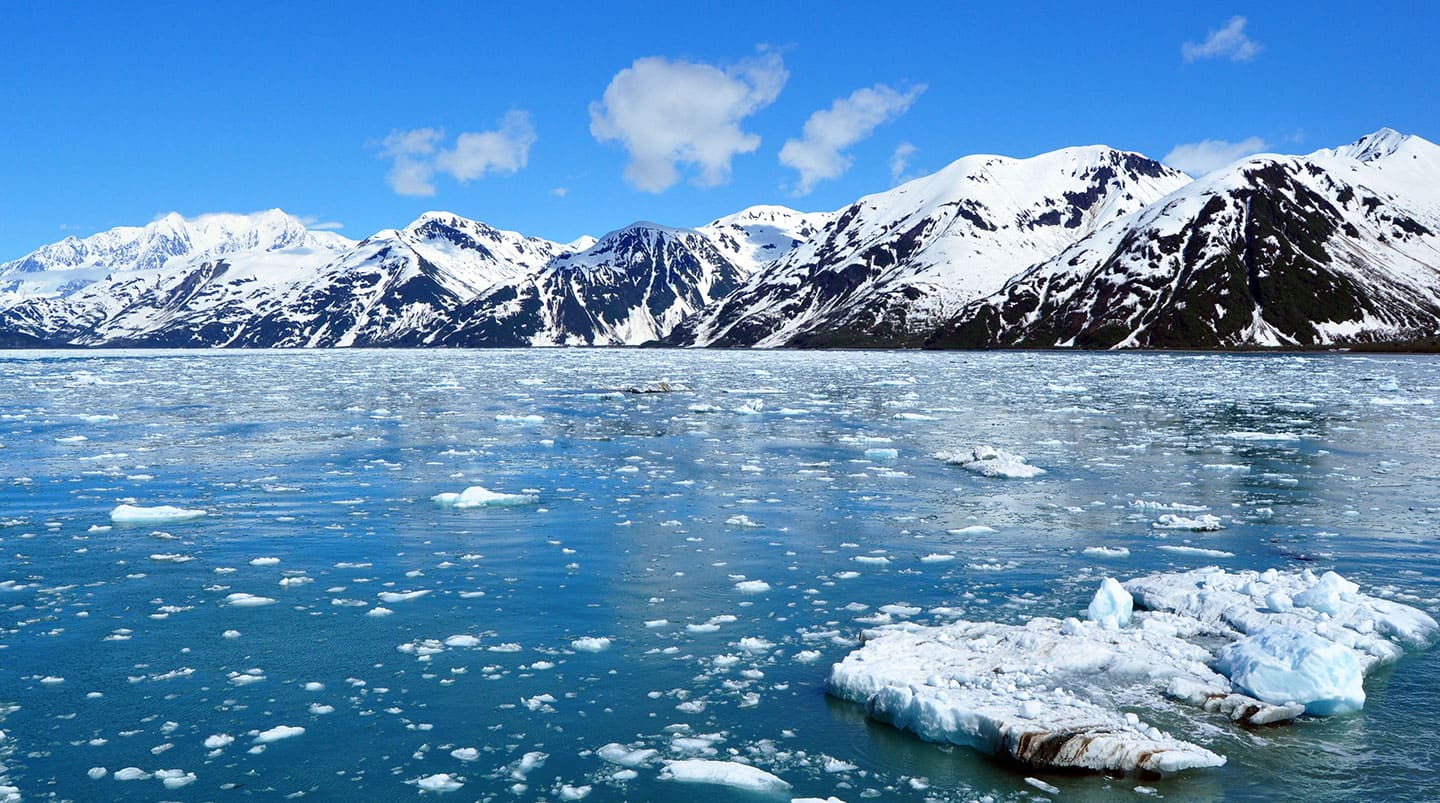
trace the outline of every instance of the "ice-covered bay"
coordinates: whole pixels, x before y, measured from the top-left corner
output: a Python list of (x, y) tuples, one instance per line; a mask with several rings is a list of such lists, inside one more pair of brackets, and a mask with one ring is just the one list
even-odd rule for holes
[[(1159, 780), (1043, 773), (918, 740), (824, 694), (833, 666), (859, 648), (862, 631), (965, 623), (999, 642), (1035, 620), (1082, 619), (1103, 577), (1134, 579), (1217, 564), (1226, 571), (1337, 572), (1371, 594), (1435, 613), (1440, 567), (1433, 541), (1440, 495), (1436, 406), (1372, 401), (1434, 398), (1440, 383), (1435, 359), (1344, 355), (829, 354), (638, 351), (0, 354), (0, 785), (32, 799), (200, 800), (240, 794), (315, 799), (739, 799), (1033, 799), (1037, 792), (1097, 801), (1139, 793), (1198, 799), (1435, 799), (1438, 650), (1391, 656), (1366, 679), (1360, 712), (1255, 729), (1163, 695), (1117, 693), (1106, 703), (1227, 762)], [(1345, 585), (1299, 601), (1338, 627), (1347, 614)], [(1182, 614), (1194, 595), (1131, 589)], [(1310, 586), (1246, 599), (1282, 607)], [(684, 392), (615, 393), (665, 383)], [(936, 455), (984, 456), (973, 469)], [(1359, 629), (1350, 642), (1386, 649)], [(1245, 632), (1240, 606), (1223, 623)]]

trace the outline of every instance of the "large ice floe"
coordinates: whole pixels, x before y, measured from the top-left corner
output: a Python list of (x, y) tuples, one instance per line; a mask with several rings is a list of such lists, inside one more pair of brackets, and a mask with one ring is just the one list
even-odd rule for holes
[(1303, 715), (1344, 714), (1364, 705), (1363, 674), (1399, 658), (1406, 648), (1428, 647), (1440, 629), (1435, 620), (1418, 609), (1360, 593), (1357, 586), (1334, 573), (1226, 571), (1214, 567), (1186, 572), (1149, 575), (1121, 584), (1107, 577), (1087, 609), (1088, 620), (1039, 617), (1022, 624), (961, 621), (933, 628), (905, 622), (864, 631), (862, 646), (833, 666), (828, 689), (832, 695), (866, 705), (870, 716), (934, 742), (962, 745), (1038, 767), (1163, 774), (1224, 764), (1225, 758), (1207, 748), (1163, 732), (1120, 707), (1161, 708), (1161, 698), (1178, 699), (1248, 726), (1285, 722)]
[(940, 452), (935, 454), (936, 458), (986, 477), (1011, 478), (1030, 478), (1046, 473), (1044, 469), (1028, 464), (1025, 457), (987, 446), (981, 445), (967, 450)]
[(113, 522), (124, 524), (148, 524), (184, 521), (203, 517), (207, 515), (207, 510), (188, 509), (167, 505), (148, 507), (125, 504), (120, 504), (111, 511), (110, 517)]

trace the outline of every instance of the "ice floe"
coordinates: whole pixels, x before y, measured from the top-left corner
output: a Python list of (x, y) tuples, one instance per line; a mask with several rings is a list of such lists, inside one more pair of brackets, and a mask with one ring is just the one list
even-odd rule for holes
[(1024, 457), (988, 446), (982, 445), (969, 450), (936, 453), (935, 457), (942, 460), (983, 476), (1001, 478), (1030, 478), (1046, 473), (1044, 469), (1028, 464)]
[(787, 793), (791, 788), (791, 784), (771, 773), (753, 766), (734, 762), (698, 759), (668, 761), (658, 776), (663, 780), (720, 785), (763, 794)]
[(538, 503), (538, 497), (531, 494), (511, 494), (495, 492), (480, 486), (471, 486), (459, 493), (447, 492), (434, 495), (431, 500), (443, 506), (462, 509), (482, 507), (519, 506)]
[(110, 516), (112, 522), (127, 524), (145, 524), (175, 522), (197, 519), (207, 515), (207, 510), (189, 509), (166, 505), (147, 507), (128, 504), (120, 504), (111, 511)]
[[(960, 621), (932, 628), (905, 622), (864, 631), (863, 645), (833, 667), (828, 686), (830, 694), (866, 705), (870, 716), (933, 741), (967, 746), (1034, 766), (1111, 771), (1169, 772), (1222, 765), (1225, 759), (1204, 746), (1171, 736), (1117, 707), (1175, 698), (1248, 724), (1264, 724), (1357, 710), (1365, 698), (1359, 682), (1374, 666), (1397, 659), (1406, 648), (1428, 646), (1440, 629), (1428, 614), (1402, 604), (1361, 594), (1356, 586), (1332, 572), (1319, 579), (1309, 572), (1228, 572), (1212, 567), (1189, 572), (1158, 574), (1119, 583), (1107, 577), (1086, 611), (1094, 621), (1037, 617), (1023, 624)], [(1126, 615), (1131, 596), (1138, 610)]]

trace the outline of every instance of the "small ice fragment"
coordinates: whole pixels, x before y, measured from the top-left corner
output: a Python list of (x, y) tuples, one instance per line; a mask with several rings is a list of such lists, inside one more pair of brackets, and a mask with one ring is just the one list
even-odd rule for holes
[(937, 458), (983, 476), (1001, 478), (1030, 478), (1044, 474), (1046, 470), (1028, 464), (1024, 457), (983, 445), (966, 451), (936, 453)]
[(146, 507), (127, 504), (122, 504), (111, 510), (110, 517), (113, 522), (130, 524), (145, 523), (176, 522), (205, 517), (208, 513), (203, 510), (187, 509), (166, 505), (151, 507)]
[(764, 794), (775, 794), (789, 792), (791, 784), (768, 772), (752, 766), (733, 762), (695, 759), (668, 761), (658, 777), (663, 780), (671, 780), (680, 782), (714, 784)]
[(458, 760), (466, 762), (472, 762), (478, 760), (480, 753), (476, 748), (470, 747), (453, 749), (449, 754)]
[(440, 793), (455, 791), (461, 788), (465, 784), (455, 779), (450, 773), (439, 773), (422, 777), (413, 781), (421, 790)]
[(206, 749), (213, 750), (222, 748), (234, 742), (234, 737), (228, 734), (221, 733), (212, 735), (206, 738), (203, 744)]
[(260, 557), (250, 560), (250, 565), (258, 567), (278, 565), (281, 561), (279, 557)]
[(632, 749), (616, 743), (609, 743), (600, 748), (595, 752), (604, 760), (624, 767), (633, 768), (640, 766), (658, 754), (658, 750), (650, 749)]
[(267, 744), (305, 734), (305, 727), (280, 725), (258, 733), (253, 740), (255, 744)]
[(431, 496), (433, 501), (443, 506), (464, 509), (483, 507), (520, 506), (538, 503), (538, 497), (531, 494), (508, 494), (491, 491), (481, 486), (471, 486), (459, 493), (447, 492)]
[(735, 583), (735, 589), (743, 593), (762, 593), (772, 589), (768, 582), (761, 580), (746, 580)]
[(273, 604), (277, 601), (272, 598), (260, 596), (242, 592), (238, 592), (227, 595), (226, 600), (228, 605), (236, 607), (257, 607)]
[(585, 652), (599, 652), (608, 649), (611, 645), (611, 640), (607, 637), (583, 637), (573, 640), (571, 643), (572, 648)]

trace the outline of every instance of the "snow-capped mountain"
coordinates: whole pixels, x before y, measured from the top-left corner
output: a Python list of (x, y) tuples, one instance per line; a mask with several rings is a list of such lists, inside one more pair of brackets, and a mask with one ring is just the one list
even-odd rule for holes
[[(607, 234), (584, 252), (557, 256), (543, 270), (498, 284), (460, 309), (455, 316), (460, 325), (438, 338), (438, 344), (460, 346), (594, 345), (637, 345), (665, 337), (678, 323), (736, 288), (746, 272), (724, 255), (704, 233), (643, 222)], [(750, 248), (743, 238), (733, 240), (747, 254)]]
[(775, 205), (757, 205), (715, 220), (697, 229), (708, 238), (724, 256), (747, 276), (753, 275), (765, 266), (786, 256), (796, 248), (813, 239), (836, 214), (826, 212), (806, 213)]
[(17, 260), (0, 264), (0, 296), (65, 295), (107, 275), (162, 270), (177, 260), (203, 262), (234, 254), (257, 251), (274, 252), (301, 248), (335, 253), (353, 245), (352, 241), (328, 231), (309, 231), (300, 220), (277, 209), (251, 214), (212, 213), (188, 219), (172, 212), (143, 227), (121, 227), (80, 239), (73, 236), (41, 248)]
[(1426, 140), (1384, 129), (1347, 146), (1298, 157), (1260, 154), (1199, 179), (1129, 218), (1117, 220), (1048, 261), (1014, 278), (998, 293), (969, 305), (929, 341), (929, 345), (967, 347), (1024, 346), (1228, 348), (1402, 341), (1440, 334), (1440, 149)]
[(1137, 154), (1094, 146), (1065, 149), (1025, 159), (981, 155), (962, 158), (936, 173), (862, 199), (832, 216), (817, 235), (750, 279), (741, 289), (673, 334), (669, 342), (687, 345), (895, 345), (917, 342), (967, 302), (996, 290), (1012, 275), (1051, 256), (1111, 220), (1134, 211), (1190, 181), (1186, 175)]

